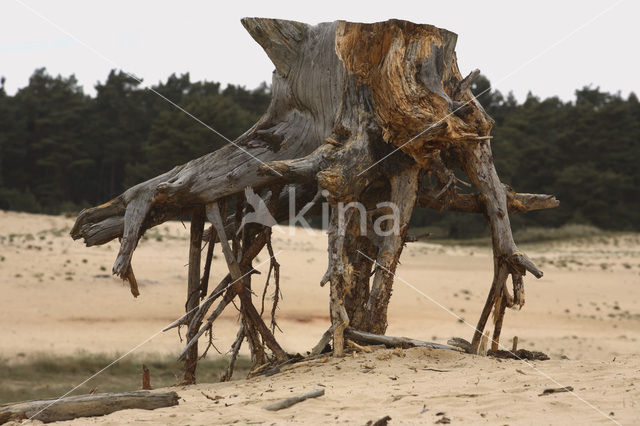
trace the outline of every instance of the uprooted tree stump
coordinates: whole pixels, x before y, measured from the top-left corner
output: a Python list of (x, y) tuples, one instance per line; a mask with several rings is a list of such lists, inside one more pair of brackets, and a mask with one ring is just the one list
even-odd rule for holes
[[(333, 340), (333, 354), (343, 354), (345, 328), (384, 335), (394, 275), (405, 242), (411, 213), (417, 207), (485, 214), (491, 229), (494, 259), (494, 278), (469, 351), (476, 353), (491, 309), (496, 312), (494, 347), (498, 343), (505, 307), (521, 307), (524, 303), (523, 277), (527, 270), (539, 279), (543, 274), (515, 244), (510, 227), (509, 214), (558, 206), (554, 196), (517, 193), (501, 182), (494, 168), (490, 144), (492, 121), (469, 90), (478, 70), (463, 78), (457, 64), (455, 49), (457, 35), (444, 29), (398, 20), (367, 24), (339, 21), (311, 26), (298, 22), (248, 17), (241, 22), (274, 63), (271, 104), (262, 118), (242, 136), (220, 149), (135, 186), (105, 204), (81, 212), (71, 232), (74, 239), (83, 238), (87, 247), (122, 238), (113, 273), (135, 285), (131, 259), (139, 239), (146, 230), (177, 216), (193, 214), (186, 314), (170, 327), (186, 325), (188, 341), (181, 357), (186, 360), (184, 383), (194, 383), (198, 352), (196, 342), (207, 331), (212, 336), (212, 324), (233, 300), (240, 300), (241, 323), (224, 380), (229, 380), (240, 347), (246, 339), (256, 366), (271, 360), (282, 362), (289, 357), (274, 337), (279, 290), (279, 267), (271, 247), (271, 225), (289, 219), (290, 203), (295, 212), (316, 214), (323, 200), (329, 203), (328, 270), (319, 282), (330, 284), (330, 326), (317, 348)], [(266, 287), (273, 275), (275, 297), (270, 309), (271, 324), (263, 322), (265, 287), (258, 310), (252, 298), (253, 259), (266, 246), (271, 257)], [(214, 243), (220, 244), (230, 273), (210, 292), (208, 284)], [(477, 190), (477, 194), (459, 193), (454, 170), (462, 170)], [(209, 244), (201, 276), (200, 255), (202, 238)], [(272, 218), (272, 222), (252, 223), (242, 218), (251, 215)], [(512, 275), (513, 295), (507, 290), (507, 276)], [(203, 232), (205, 217), (211, 222), (211, 228)]]

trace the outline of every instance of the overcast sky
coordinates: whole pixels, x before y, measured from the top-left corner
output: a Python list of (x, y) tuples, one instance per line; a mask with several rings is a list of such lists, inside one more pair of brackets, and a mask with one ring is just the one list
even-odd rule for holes
[(270, 82), (273, 67), (266, 55), (242, 27), (240, 19), (246, 16), (262, 16), (297, 20), (313, 24), (340, 19), (352, 21), (371, 22), (396, 18), (432, 24), (458, 33), (457, 54), (462, 75), (477, 67), (491, 80), (494, 87), (505, 93), (512, 91), (521, 101), (529, 90), (542, 97), (558, 95), (565, 100), (571, 100), (575, 89), (590, 84), (611, 92), (620, 91), (626, 96), (630, 91), (639, 92), (640, 62), (638, 44), (640, 40), (640, 2), (635, 0), (617, 1), (424, 1), (351, 1), (347, 0), (293, 1), (128, 1), (1, 0), (0, 5), (0, 75), (6, 78), (5, 89), (11, 94), (28, 83), (28, 79), (36, 67), (46, 67), (51, 74), (75, 75), (88, 93), (93, 94), (96, 81), (104, 81), (110, 69), (119, 68), (143, 78), (146, 86), (164, 80), (172, 73), (190, 72), (193, 81), (204, 79), (255, 87), (263, 81)]

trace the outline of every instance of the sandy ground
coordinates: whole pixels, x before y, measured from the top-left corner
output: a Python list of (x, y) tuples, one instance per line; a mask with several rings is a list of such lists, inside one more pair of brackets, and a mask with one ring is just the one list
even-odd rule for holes
[[(394, 354), (387, 349), (340, 359), (323, 359), (303, 364), (277, 375), (221, 384), (203, 384), (178, 390), (182, 398), (180, 406), (152, 411), (128, 410), (100, 418), (76, 420), (74, 424), (98, 423), (193, 424), (365, 423), (389, 415), (392, 424), (433, 423), (447, 416), (453, 424), (571, 424), (605, 423), (640, 424), (640, 343), (640, 235), (628, 235), (522, 247), (546, 271), (542, 280), (526, 277), (526, 305), (522, 311), (508, 311), (502, 335), (505, 343), (517, 334), (521, 347), (543, 351), (552, 356), (550, 361), (529, 363), (465, 355), (449, 351), (413, 349)], [(18, 362), (24, 355), (44, 351), (67, 355), (81, 350), (98, 353), (122, 354), (153, 336), (136, 353), (177, 354), (182, 347), (175, 330), (165, 333), (159, 331), (182, 314), (186, 295), (187, 230), (177, 221), (151, 230), (134, 255), (133, 264), (142, 294), (135, 300), (122, 282), (109, 276), (118, 245), (87, 248), (67, 237), (73, 219), (0, 211), (0, 356), (6, 362)], [(491, 281), (491, 252), (487, 249), (412, 243), (404, 251), (390, 307), (388, 333), (444, 343), (452, 336), (470, 338)], [(326, 266), (326, 239), (321, 233), (283, 228), (274, 232), (274, 248), (282, 268), (282, 300), (277, 320), (284, 333), (276, 335), (285, 349), (292, 353), (308, 351), (328, 327), (328, 289), (317, 284)], [(268, 403), (315, 387), (325, 388), (324, 396), (275, 413), (261, 409)], [(237, 331), (237, 314), (229, 309), (215, 325), (216, 346), (223, 352), (228, 349)], [(539, 396), (546, 387), (573, 386), (576, 392)], [(266, 276), (268, 255), (262, 253), (256, 269), (264, 272), (253, 281), (258, 284)], [(217, 258), (212, 279), (216, 283), (225, 273), (224, 264)], [(223, 397), (214, 402), (203, 395)]]

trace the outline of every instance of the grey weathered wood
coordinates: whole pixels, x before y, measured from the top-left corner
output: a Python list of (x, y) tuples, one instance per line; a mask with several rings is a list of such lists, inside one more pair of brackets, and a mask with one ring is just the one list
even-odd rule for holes
[(240, 327), (237, 333), (236, 339), (232, 345), (232, 351), (229, 362), (227, 368), (223, 374), (220, 379), (221, 382), (229, 381), (231, 379), (237, 358), (243, 341), (245, 337), (245, 333), (244, 324), (240, 326)]
[(490, 227), (493, 245), (494, 265), (494, 277), (488, 298), (475, 331), (472, 343), (474, 351), (479, 347), (483, 331), (491, 308), (494, 304), (498, 309), (496, 323), (502, 325), (502, 317), (505, 311), (499, 309), (498, 302), (507, 291), (506, 286), (506, 280), (509, 274), (522, 275), (528, 270), (538, 278), (542, 277), (542, 273), (528, 257), (518, 249), (514, 241), (509, 220), (507, 204), (507, 195), (504, 185), (500, 181), (495, 169), (489, 141), (483, 141), (472, 145), (470, 149), (464, 151), (463, 166), (466, 173), (481, 194)]
[[(559, 203), (551, 195), (519, 194), (503, 184), (496, 173), (489, 142), (493, 122), (471, 93), (470, 86), (478, 71), (463, 77), (458, 68), (455, 50), (457, 35), (441, 28), (398, 20), (366, 24), (339, 21), (311, 26), (297, 22), (260, 18), (246, 18), (241, 22), (274, 63), (271, 106), (252, 128), (224, 147), (135, 186), (109, 202), (81, 212), (70, 234), (76, 239), (83, 238), (88, 245), (102, 244), (116, 237), (123, 237), (113, 271), (125, 279), (137, 242), (144, 231), (199, 205), (215, 206), (225, 198), (241, 194), (247, 186), (256, 192), (279, 185), (304, 189), (301, 199), (309, 200), (326, 189), (328, 202), (334, 209), (342, 203), (361, 201), (368, 206), (367, 218), (360, 219), (351, 214), (345, 224), (332, 220), (329, 232), (329, 268), (322, 282), (331, 281), (330, 306), (335, 354), (341, 354), (342, 331), (353, 315), (359, 328), (383, 333), (386, 328), (386, 314), (395, 269), (404, 243), (407, 223), (414, 206), (483, 213), (489, 222), (494, 252), (494, 278), (472, 344), (476, 349), (489, 316), (499, 300), (506, 300), (505, 306), (521, 306), (524, 301), (523, 275), (528, 271), (539, 278), (543, 272), (514, 244), (508, 214), (553, 207)], [(239, 282), (235, 293), (225, 292), (225, 296), (240, 296), (244, 320), (251, 347), (255, 347), (257, 329), (278, 358), (287, 358), (252, 305), (250, 295)], [(240, 280), (244, 267), (228, 245), (228, 237), (236, 236), (238, 221), (224, 221), (218, 210), (214, 225), (233, 280)], [(400, 207), (400, 235), (381, 236), (371, 233), (373, 221), (381, 215), (376, 203), (392, 200)], [(371, 266), (353, 256), (363, 239), (377, 266), (370, 292), (368, 276)], [(457, 194), (454, 169), (464, 170), (478, 194)], [(279, 221), (286, 219), (289, 200), (281, 195), (271, 210)], [(189, 329), (199, 325), (214, 301), (207, 299)], [(437, 181), (435, 187), (421, 187), (424, 172)], [(505, 287), (509, 274), (514, 280), (513, 298)], [(357, 223), (366, 227), (366, 235), (356, 235)], [(227, 298), (219, 304), (214, 314), (228, 304)], [(239, 248), (238, 239), (234, 237), (234, 248)]]
[(405, 237), (409, 226), (409, 222), (416, 200), (419, 179), (421, 175), (418, 168), (414, 166), (406, 169), (399, 173), (390, 177), (391, 201), (398, 208), (398, 216), (395, 221), (399, 231), (384, 238), (378, 250), (375, 273), (366, 309), (366, 316), (367, 330), (373, 333), (384, 334), (387, 326), (387, 310), (390, 299), (396, 269), (404, 244)]
[(389, 347), (399, 347), (403, 348), (416, 347), (427, 347), (436, 349), (457, 350), (459, 349), (453, 347), (436, 343), (422, 341), (405, 337), (395, 337), (376, 334), (353, 329), (349, 327), (345, 329), (344, 335), (357, 342), (365, 344), (382, 344)]
[[(186, 320), (191, 323), (199, 306), (199, 300), (201, 287), (200, 282), (201, 249), (205, 218), (206, 215), (204, 206), (200, 205), (195, 207), (192, 214), (190, 230), (189, 263), (187, 293), (187, 298), (185, 306), (186, 314)], [(196, 341), (185, 354), (184, 361), (184, 372), (182, 384), (196, 384), (196, 372), (198, 357), (198, 347)], [(191, 341), (197, 331), (190, 328), (187, 333), (187, 341)]]
[[(455, 198), (448, 200), (438, 199), (435, 193), (423, 189), (419, 192), (418, 203), (421, 207), (439, 210), (447, 210), (470, 213), (484, 213), (484, 206), (481, 200), (480, 194), (456, 194)], [(542, 194), (508, 193), (508, 213), (513, 214), (546, 209), (554, 208), (559, 206), (559, 201), (552, 195)]]
[(317, 344), (313, 347), (310, 353), (310, 356), (316, 356), (322, 353), (322, 352), (329, 343), (331, 340), (333, 336), (333, 332), (332, 328), (329, 328), (328, 330), (324, 332)]
[(457, 337), (453, 337), (447, 341), (448, 344), (455, 347), (459, 348), (463, 351), (467, 353), (471, 353), (472, 351), (472, 346), (470, 342), (463, 338)]
[(276, 341), (272, 334), (262, 320), (252, 303), (250, 298), (250, 294), (246, 289), (243, 279), (246, 279), (247, 274), (242, 275), (242, 270), (229, 245), (225, 233), (224, 226), (218, 205), (215, 202), (208, 206), (207, 213), (209, 219), (220, 237), (221, 246), (231, 275), (237, 288), (237, 292), (241, 299), (242, 303), (242, 310), (245, 320), (251, 322), (251, 329), (246, 331), (249, 333), (254, 330), (260, 333), (265, 343), (279, 360), (285, 360), (289, 357)]
[(29, 418), (47, 423), (85, 417), (100, 416), (127, 409), (141, 409), (150, 410), (177, 405), (180, 396), (175, 392), (160, 392), (138, 391), (136, 392), (93, 394), (67, 397), (61, 399), (28, 401), (10, 404), (0, 405), (0, 424), (13, 420), (18, 420)]
[(262, 408), (271, 411), (276, 411), (290, 407), (307, 399), (312, 398), (316, 398), (324, 395), (325, 392), (324, 389), (318, 388), (313, 388), (311, 391), (298, 395), (275, 402), (267, 405)]

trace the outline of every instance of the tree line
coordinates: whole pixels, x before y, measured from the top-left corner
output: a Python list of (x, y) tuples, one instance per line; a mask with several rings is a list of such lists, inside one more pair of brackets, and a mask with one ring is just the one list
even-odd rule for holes
[[(178, 76), (174, 74), (151, 88), (158, 94), (141, 87), (140, 81), (121, 71), (112, 70), (104, 83), (97, 83), (95, 97), (85, 95), (75, 76), (52, 76), (43, 67), (33, 73), (27, 86), (9, 97), (4, 88), (4, 79), (0, 80), (0, 209), (50, 213), (74, 211), (109, 200), (129, 187), (222, 146), (226, 141), (160, 97), (165, 97), (232, 140), (248, 129), (268, 107), (271, 89), (265, 83), (253, 90), (231, 84), (224, 88), (216, 82), (192, 82), (188, 73)], [(561, 226), (568, 223), (581, 223), (614, 230), (640, 230), (640, 105), (634, 93), (625, 98), (589, 87), (576, 90), (574, 100), (565, 102), (556, 97), (541, 99), (531, 94), (520, 104), (511, 93), (506, 96), (492, 89), (488, 78), (480, 76), (471, 88), (495, 121), (492, 146), (497, 169), (502, 179), (519, 192), (540, 192), (554, 194), (561, 200), (561, 208), (514, 217), (514, 226)], [(480, 234), (486, 223), (481, 217), (419, 210), (414, 213), (413, 225), (439, 227), (452, 237)]]

